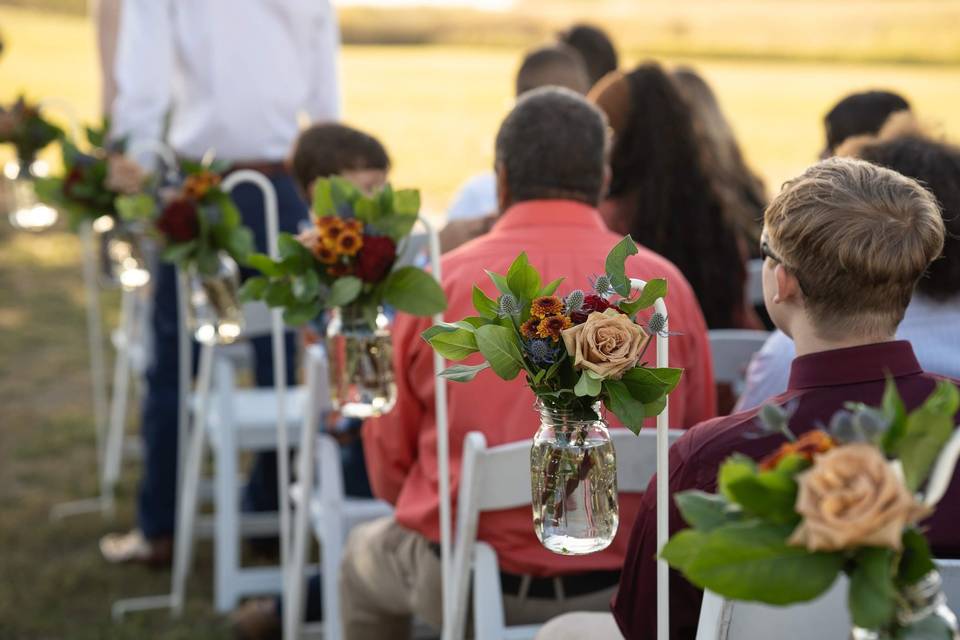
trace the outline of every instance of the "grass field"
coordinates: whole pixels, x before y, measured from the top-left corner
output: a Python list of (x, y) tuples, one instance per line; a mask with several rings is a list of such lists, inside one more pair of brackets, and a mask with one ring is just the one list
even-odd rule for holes
[[(209, 548), (202, 544), (185, 621), (175, 624), (164, 614), (136, 616), (118, 627), (109, 620), (109, 602), (116, 597), (161, 592), (167, 584), (167, 573), (104, 567), (94, 543), (102, 532), (130, 524), (137, 467), (126, 468), (118, 516), (111, 522), (92, 515), (50, 525), (46, 513), (51, 504), (95, 492), (93, 436), (89, 416), (84, 325), (77, 242), (66, 231), (28, 237), (15, 234), (0, 220), (0, 640), (43, 638), (225, 638), (222, 622), (210, 612)], [(629, 39), (632, 51), (701, 51), (710, 56), (669, 59), (697, 66), (716, 88), (751, 161), (773, 187), (814, 160), (822, 144), (820, 119), (833, 101), (850, 90), (881, 86), (903, 91), (923, 117), (949, 134), (960, 135), (960, 70), (950, 46), (958, 47), (956, 2), (809, 3), (783, 2), (781, 16), (770, 12), (770, 3), (738, 1), (701, 13), (671, 9), (650, 19), (650, 34)], [(491, 166), (493, 134), (511, 102), (511, 81), (521, 50), (517, 47), (444, 46), (346, 46), (342, 60), (345, 118), (381, 137), (394, 157), (396, 185), (422, 187), (429, 209), (442, 212), (458, 184), (468, 175)], [(24, 90), (34, 99), (56, 97), (71, 103), (85, 121), (97, 117), (99, 93), (91, 29), (82, 18), (61, 14), (46, 14), (0, 6), (0, 25), (8, 45), (0, 64), (0, 102)], [(770, 43), (767, 23), (793, 20), (812, 35)], [(833, 51), (840, 58), (866, 58), (872, 63), (810, 61)], [(563, 19), (588, 5), (569, 2), (549, 20)], [(876, 61), (910, 58), (911, 50), (931, 64), (889, 64)], [(618, 35), (642, 22), (633, 14), (623, 19)], [(734, 42), (737, 60), (723, 59), (725, 42)], [(673, 19), (675, 37), (655, 43)], [(858, 11), (865, 15), (862, 31), (842, 32), (857, 23)], [(758, 21), (752, 30), (739, 24), (745, 17)], [(626, 3), (613, 2), (610, 11), (625, 11)], [(807, 61), (784, 61), (791, 51)], [(883, 20), (869, 13), (880, 4)], [(903, 30), (890, 29), (898, 18), (905, 25)], [(924, 28), (934, 34), (925, 43)]]

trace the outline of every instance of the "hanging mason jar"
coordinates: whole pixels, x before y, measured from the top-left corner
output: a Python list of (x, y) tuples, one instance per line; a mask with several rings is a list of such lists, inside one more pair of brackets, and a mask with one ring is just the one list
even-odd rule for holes
[(206, 344), (228, 344), (234, 342), (239, 336), (243, 328), (243, 316), (242, 305), (239, 299), (240, 271), (236, 262), (226, 251), (218, 251), (217, 256), (217, 269), (215, 273), (201, 273), (194, 264), (188, 269), (187, 276), (188, 297), (186, 308), (186, 325), (193, 333), (198, 342)]
[(146, 285), (150, 279), (150, 273), (144, 249), (146, 234), (142, 226), (136, 223), (121, 221), (109, 215), (103, 215), (94, 220), (92, 226), (95, 236), (102, 284), (109, 286), (121, 286), (125, 289), (135, 289)]
[(548, 550), (565, 555), (589, 554), (606, 548), (612, 541), (618, 529), (619, 518), (615, 452), (605, 421), (600, 417), (598, 404), (581, 411), (546, 406), (541, 400), (537, 402), (542, 422), (531, 447), (531, 484), (534, 527), (537, 537)]
[(56, 223), (58, 216), (57, 210), (41, 202), (37, 196), (35, 186), (35, 179), (46, 175), (46, 164), (40, 161), (25, 162), (11, 161), (6, 164), (0, 179), (0, 209), (9, 216), (10, 223), (14, 228), (36, 232), (46, 230)]
[(329, 369), (331, 397), (334, 406), (343, 416), (363, 419), (382, 415), (392, 410), (396, 402), (397, 392), (392, 363), (392, 348), (390, 322), (382, 308), (378, 308), (375, 319), (365, 317), (360, 308), (349, 306), (333, 310), (328, 324), (326, 345)]
[(946, 597), (942, 589), (942, 579), (938, 571), (931, 571), (916, 584), (900, 589), (897, 599), (896, 621), (893, 628), (885, 629), (866, 629), (855, 626), (850, 633), (851, 640), (894, 640), (908, 635), (909, 630), (917, 633), (909, 637), (949, 638), (960, 640), (956, 615), (948, 607)]

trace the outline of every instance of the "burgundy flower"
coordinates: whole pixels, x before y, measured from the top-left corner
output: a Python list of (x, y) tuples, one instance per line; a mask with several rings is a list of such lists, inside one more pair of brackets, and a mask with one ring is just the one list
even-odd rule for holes
[(599, 295), (592, 294), (585, 296), (581, 309), (570, 314), (571, 320), (576, 324), (580, 324), (584, 323), (589, 315), (594, 312), (601, 312), (601, 313), (612, 306), (608, 301)]
[(157, 221), (157, 228), (170, 240), (176, 242), (186, 242), (196, 238), (199, 232), (198, 211), (194, 202), (186, 199), (177, 199), (170, 202), (164, 209)]
[(82, 183), (85, 177), (84, 172), (81, 166), (73, 166), (64, 179), (62, 189), (63, 195), (73, 200), (80, 201), (85, 199), (78, 197), (75, 191), (75, 187)]
[(355, 273), (359, 277), (364, 281), (370, 283), (375, 283), (384, 279), (392, 266), (396, 258), (396, 245), (389, 237), (381, 236), (363, 236), (363, 247), (357, 255)]

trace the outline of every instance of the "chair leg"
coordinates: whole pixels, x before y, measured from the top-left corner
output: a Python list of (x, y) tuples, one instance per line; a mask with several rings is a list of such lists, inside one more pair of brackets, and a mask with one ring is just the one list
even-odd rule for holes
[(239, 493), (236, 485), (238, 474), (238, 459), (240, 454), (231, 420), (221, 412), (218, 418), (221, 422), (218, 437), (218, 445), (215, 450), (215, 575), (215, 608), (220, 613), (225, 613), (231, 610), (237, 605), (238, 597), (235, 587), (235, 583), (240, 567), (240, 545), (239, 524), (240, 514)]
[(101, 494), (112, 503), (114, 488), (119, 478), (122, 459), (122, 449), (127, 408), (130, 372), (130, 343), (135, 317), (134, 308), (136, 291), (123, 291), (122, 298), (120, 331), (121, 339), (117, 348), (111, 404), (110, 420), (105, 452)]
[(344, 539), (344, 532), (341, 520), (343, 514), (330, 512), (324, 512), (325, 520), (320, 538), (322, 595), (322, 601), (324, 621), (324, 640), (339, 640), (342, 636), (342, 628), (340, 619), (339, 590), (340, 562), (342, 558)]

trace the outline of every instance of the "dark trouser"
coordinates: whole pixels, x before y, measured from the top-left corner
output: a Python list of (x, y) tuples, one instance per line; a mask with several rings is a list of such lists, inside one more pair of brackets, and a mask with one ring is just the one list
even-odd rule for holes
[[(178, 325), (175, 269), (169, 264), (160, 264), (155, 282), (153, 316), (153, 361), (147, 373), (147, 395), (143, 406), (142, 431), (145, 452), (142, 477), (138, 500), (138, 524), (148, 539), (172, 535), (174, 530), (178, 435)], [(245, 507), (254, 510), (273, 510), (277, 504), (277, 483), (275, 453), (271, 452), (258, 454), (244, 500)], [(280, 174), (270, 177), (278, 197), (280, 230), (296, 234), (301, 221), (307, 220), (307, 209), (289, 175)], [(258, 187), (246, 183), (233, 189), (232, 197), (240, 210), (245, 224), (253, 231), (258, 251), (266, 251), (266, 236), (263, 199)], [(266, 336), (251, 341), (255, 358), (255, 379), (258, 386), (273, 385), (273, 373), (271, 338)], [(295, 367), (295, 340), (293, 334), (286, 334), (287, 376), (288, 383), (293, 383)], [(245, 269), (242, 274), (247, 277), (254, 272)]]

